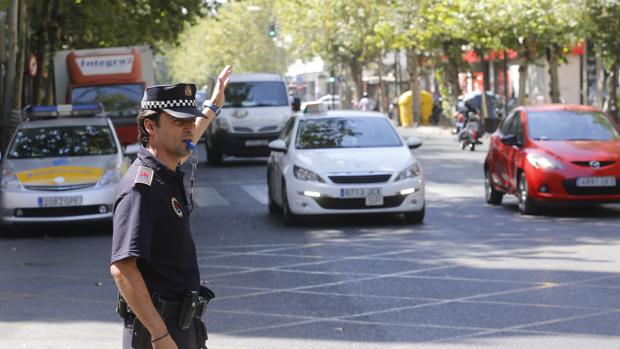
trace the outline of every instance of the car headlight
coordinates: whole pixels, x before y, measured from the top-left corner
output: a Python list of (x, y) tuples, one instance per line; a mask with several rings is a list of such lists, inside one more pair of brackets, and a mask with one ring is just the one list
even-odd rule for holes
[(559, 169), (563, 167), (561, 163), (550, 157), (545, 155), (532, 153), (528, 153), (526, 158), (530, 164), (534, 167), (538, 169)]
[(215, 119), (215, 124), (218, 130), (224, 131), (225, 132), (229, 132), (231, 129), (230, 123), (224, 118), (220, 118), (222, 117)]
[(10, 166), (6, 166), (1, 168), (1, 173), (0, 188), (4, 189), (13, 190), (18, 190), (22, 188), (21, 184), (18, 179), (14, 170)]
[(115, 162), (110, 166), (108, 167), (99, 181), (99, 185), (104, 186), (102, 185), (114, 184), (119, 183), (122, 177), (120, 166), (116, 163)]
[(399, 173), (395, 180), (396, 181), (408, 179), (417, 177), (421, 174), (421, 170), (419, 165), (417, 162), (412, 165)]
[(312, 181), (321, 183), (325, 183), (325, 181), (317, 174), (309, 170), (300, 167), (295, 165), (293, 169), (294, 171), (294, 175), (298, 180), (307, 181)]

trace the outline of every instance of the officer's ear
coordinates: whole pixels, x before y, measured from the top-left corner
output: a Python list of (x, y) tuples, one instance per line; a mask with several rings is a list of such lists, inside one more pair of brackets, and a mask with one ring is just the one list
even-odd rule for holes
[(155, 128), (159, 126), (159, 114), (152, 114), (144, 119), (143, 122), (144, 128), (149, 134), (153, 133)]
[(143, 121), (144, 127), (145, 130), (150, 134), (154, 132), (154, 126), (155, 128), (154, 120), (153, 120), (149, 118), (145, 118)]

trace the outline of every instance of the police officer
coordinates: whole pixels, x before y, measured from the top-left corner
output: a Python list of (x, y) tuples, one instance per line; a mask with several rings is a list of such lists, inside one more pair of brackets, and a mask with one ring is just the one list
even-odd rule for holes
[(224, 91), (230, 79), (231, 68), (227, 65), (219, 75), (211, 99), (204, 102), (202, 112), (198, 110), (195, 101), (196, 86), (192, 84), (160, 85), (146, 88), (137, 119), (141, 146), (136, 159), (119, 184), (114, 204), (113, 237), (110, 271), (122, 296), (119, 305), (119, 311), (125, 322), (122, 348), (186, 349), (205, 348), (206, 330), (200, 318), (208, 296), (201, 287), (195, 247), (190, 230), (189, 213), (190, 204), (183, 183), (183, 175), (178, 166), (189, 157), (188, 140), (196, 144), (208, 125), (217, 115), (224, 102)]

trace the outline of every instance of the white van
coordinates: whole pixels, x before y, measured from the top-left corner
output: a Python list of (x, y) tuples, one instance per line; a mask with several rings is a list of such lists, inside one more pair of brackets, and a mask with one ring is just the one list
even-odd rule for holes
[(224, 156), (241, 156), (245, 157), (268, 156), (270, 152), (268, 145), (271, 141), (277, 139), (281, 130), (285, 123), (292, 114), (285, 81), (280, 75), (264, 73), (253, 73), (249, 74), (232, 74), (229, 84), (225, 91), (225, 101), (220, 115), (212, 122), (207, 130), (206, 145), (208, 162), (214, 165), (221, 164)]

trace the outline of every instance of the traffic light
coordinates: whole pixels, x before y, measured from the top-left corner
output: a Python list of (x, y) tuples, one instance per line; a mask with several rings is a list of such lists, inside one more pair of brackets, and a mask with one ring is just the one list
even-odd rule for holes
[(330, 76), (328, 80), (330, 84), (331, 83), (335, 83), (336, 82), (336, 78), (334, 76)]
[(268, 36), (272, 38), (275, 38), (277, 34), (275, 22), (271, 22), (268, 29)]

